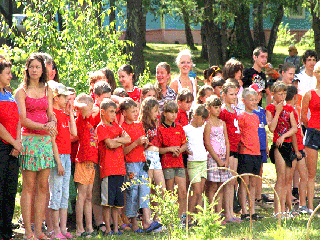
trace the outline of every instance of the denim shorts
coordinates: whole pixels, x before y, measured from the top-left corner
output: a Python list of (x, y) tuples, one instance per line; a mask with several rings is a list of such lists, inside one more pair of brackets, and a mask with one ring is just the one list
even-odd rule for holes
[(58, 175), (58, 173), (57, 166), (51, 169), (49, 179), (50, 198), (49, 203), (49, 208), (55, 210), (64, 209), (68, 209), (69, 190), (69, 186), (71, 171), (71, 163), (70, 154), (59, 154), (61, 162), (65, 172), (65, 175), (63, 176)]
[(162, 168), (160, 160), (159, 152), (154, 151), (150, 151), (146, 150), (145, 152), (145, 156), (147, 161), (149, 165), (149, 169), (159, 170), (163, 169)]
[(127, 217), (136, 217), (137, 211), (141, 208), (149, 208), (149, 198), (150, 190), (148, 178), (148, 174), (143, 168), (146, 162), (136, 162), (132, 163), (126, 163), (126, 171), (127, 175), (125, 181), (130, 183), (126, 190), (126, 206), (125, 213)]

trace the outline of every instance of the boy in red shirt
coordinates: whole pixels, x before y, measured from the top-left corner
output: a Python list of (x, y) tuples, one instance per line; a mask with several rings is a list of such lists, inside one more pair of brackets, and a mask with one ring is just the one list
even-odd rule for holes
[(187, 151), (187, 142), (185, 133), (181, 125), (174, 123), (177, 117), (178, 107), (177, 103), (173, 101), (165, 101), (163, 108), (163, 112), (161, 116), (161, 124), (158, 129), (158, 135), (160, 148), (159, 149), (159, 153), (162, 154), (161, 161), (162, 167), (167, 189), (173, 191), (174, 189), (174, 184), (178, 185), (179, 216), (181, 216), (181, 220), (184, 221), (186, 217), (186, 196), (187, 198), (186, 189), (186, 182), (185, 169), (182, 157), (182, 152)]
[[(117, 106), (111, 99), (104, 99), (101, 104), (101, 121), (97, 127), (98, 143), (100, 166), (100, 176), (102, 180), (101, 185), (101, 204), (103, 207), (103, 219), (106, 225), (106, 231), (103, 235), (115, 235), (113, 234), (121, 235), (121, 233), (118, 229), (118, 208), (122, 208), (124, 205), (124, 195), (121, 189), (126, 173), (123, 150), (123, 144), (130, 143), (131, 140), (127, 133), (115, 122)], [(113, 225), (113, 232), (110, 227), (110, 220), (111, 218), (110, 213), (112, 213)]]
[[(238, 160), (239, 160), (237, 173), (241, 174), (248, 173), (259, 175), (261, 166), (261, 161), (260, 144), (258, 132), (259, 125), (260, 123), (259, 118), (256, 114), (252, 113), (256, 106), (257, 92), (251, 88), (247, 88), (242, 91), (242, 96), (245, 107), (245, 111), (241, 113), (238, 117), (238, 123), (240, 131), (240, 140), (239, 153)], [(244, 181), (249, 187), (251, 198), (247, 200), (251, 202), (250, 212), (248, 215), (246, 200), (247, 194), (245, 186), (241, 180), (239, 191), (239, 200), (242, 210), (241, 220), (249, 220), (251, 214), (253, 220), (258, 220), (262, 218), (255, 211), (255, 199), (256, 177), (252, 176), (243, 176)]]
[[(49, 179), (50, 194), (49, 209), (51, 210), (51, 214), (54, 231), (52, 236), (56, 239), (73, 238), (73, 236), (68, 232), (66, 227), (69, 192), (69, 184), (71, 173), (71, 161), (70, 157), (71, 151), (71, 140), (70, 135), (77, 136), (77, 130), (73, 113), (73, 109), (71, 104), (67, 105), (69, 106), (66, 110), (69, 116), (64, 112), (68, 101), (68, 95), (72, 94), (63, 84), (54, 82), (50, 86), (53, 92), (53, 111), (57, 120), (57, 130), (58, 134), (55, 138), (59, 153), (59, 157), (64, 171), (64, 175), (60, 175), (57, 167), (51, 169)], [(60, 224), (58, 223), (60, 218)]]
[[(74, 181), (77, 182), (78, 194), (76, 206), (76, 221), (77, 225), (76, 234), (78, 236), (86, 237), (95, 236), (96, 234), (92, 226), (92, 191), (95, 174), (95, 166), (98, 162), (98, 150), (97, 137), (94, 128), (90, 122), (93, 106), (93, 100), (88, 94), (81, 93), (76, 99), (74, 103), (75, 107), (78, 109), (76, 122), (79, 141), (79, 145), (75, 163)], [(83, 216), (84, 212), (86, 219), (86, 231), (84, 230), (83, 223)]]
[(144, 150), (148, 143), (143, 126), (141, 122), (136, 122), (138, 111), (136, 102), (130, 98), (124, 98), (120, 103), (119, 107), (124, 117), (124, 122), (122, 125), (123, 129), (127, 132), (131, 139), (131, 142), (127, 144), (124, 148), (127, 176), (127, 181), (129, 182), (133, 181), (126, 193), (126, 207), (125, 212), (127, 217), (131, 218), (132, 226), (132, 231), (139, 233), (143, 231), (138, 227), (138, 223), (136, 219), (136, 214), (139, 209), (143, 209), (143, 228), (147, 233), (152, 231), (161, 227), (162, 225), (156, 221), (151, 222), (151, 211), (149, 205), (149, 200), (150, 188), (148, 184), (148, 168), (146, 164), (146, 160)]

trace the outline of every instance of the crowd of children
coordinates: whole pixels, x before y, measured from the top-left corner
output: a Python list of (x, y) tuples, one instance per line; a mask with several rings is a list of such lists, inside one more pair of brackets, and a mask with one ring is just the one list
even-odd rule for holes
[[(229, 59), (222, 70), (216, 65), (204, 71), (204, 85), (197, 91), (197, 80), (188, 76), (192, 63), (190, 50), (181, 51), (176, 60), (181, 73), (171, 82), (170, 64), (159, 63), (156, 70), (157, 81), (155, 85), (149, 84), (140, 89), (134, 85), (136, 79), (132, 67), (126, 64), (119, 68), (118, 75), (122, 88), (117, 88), (113, 72), (107, 68), (90, 74), (90, 95), (83, 93), (77, 95), (73, 89), (53, 80), (48, 81), (47, 69), (53, 66), (48, 55), (39, 53), (31, 55), (27, 61), (24, 81), (16, 92), (16, 100), (20, 118), (15, 119), (15, 126), (18, 130), (13, 131), (5, 121), (0, 120), (1, 154), (20, 155), (23, 179), (23, 190), (21, 200), (22, 215), (25, 228), (25, 239), (70, 239), (76, 237), (92, 237), (98, 234), (93, 225), (105, 236), (122, 234), (123, 229), (129, 229), (136, 233), (147, 233), (161, 231), (166, 228), (159, 222), (157, 213), (152, 216), (150, 196), (150, 182), (172, 192), (177, 185), (179, 213), (182, 227), (186, 222), (187, 212), (195, 213), (200, 210), (195, 206), (203, 204), (202, 193), (206, 194), (210, 203), (217, 194), (215, 211), (221, 214), (224, 223), (240, 223), (249, 219), (258, 220), (264, 218), (255, 211), (255, 205), (271, 200), (262, 193), (262, 182), (263, 166), (269, 157), (275, 165), (277, 175), (274, 200), (274, 216), (290, 217), (302, 213), (312, 213), (317, 156), (320, 141), (319, 110), (320, 63), (313, 64), (312, 76), (307, 79), (302, 79), (305, 93), (302, 99), (298, 80), (294, 77), (295, 65), (286, 62), (282, 69), (282, 78), (270, 86), (267, 82), (266, 76), (261, 70), (267, 63), (267, 50), (261, 47), (253, 51), (254, 67), (245, 70), (241, 62), (235, 59)], [(11, 104), (15, 101), (5, 88), (11, 80), (11, 64), (3, 58), (0, 63), (0, 100)], [(69, 183), (74, 181), (77, 188), (75, 237), (67, 230), (67, 214), (69, 194)], [(317, 62), (317, 58), (309, 49), (303, 57), (308, 75), (311, 62)], [(292, 181), (298, 173), (299, 195), (292, 195)], [(11, 239), (7, 226), (0, 226), (1, 239)], [(47, 234), (42, 233), (41, 226), (46, 211)], [(190, 183), (193, 191), (187, 207), (187, 189)], [(272, 146), (268, 146), (267, 126), (273, 137)], [(262, 106), (262, 93), (267, 94), (267, 105), (264, 110)], [(300, 199), (298, 211), (292, 208), (292, 200)], [(306, 129), (305, 141), (300, 121)], [(142, 218), (141, 227), (136, 219), (139, 214)], [(308, 84), (315, 87), (307, 89), (307, 80), (313, 81)], [(237, 179), (236, 174), (243, 174), (242, 180)], [(241, 212), (241, 217), (235, 217), (237, 212)], [(9, 119), (4, 115), (1, 119)]]

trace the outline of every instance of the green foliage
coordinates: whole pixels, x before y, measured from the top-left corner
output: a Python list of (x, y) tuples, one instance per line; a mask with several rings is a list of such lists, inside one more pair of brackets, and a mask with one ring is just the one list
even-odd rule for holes
[(288, 28), (288, 23), (285, 25), (284, 26), (282, 22), (279, 26), (277, 37), (276, 46), (288, 46), (295, 43), (295, 34), (291, 34), (289, 27)]
[(213, 235), (216, 239), (220, 236), (223, 226), (221, 225), (221, 221), (222, 221), (219, 213), (214, 213), (213, 209), (216, 204), (217, 204), (217, 199), (216, 201), (209, 204), (208, 198), (203, 193), (204, 207), (198, 206), (199, 212), (195, 214), (196, 213), (191, 213), (192, 216), (194, 221), (197, 222), (197, 226), (193, 228), (193, 235), (194, 235), (199, 239), (212, 239)]
[(315, 44), (314, 39), (314, 33), (313, 29), (311, 29), (307, 31), (301, 38), (300, 43), (299, 41), (298, 46), (300, 46), (306, 48), (314, 48)]
[[(118, 68), (129, 60), (130, 56), (122, 52), (128, 42), (119, 40), (121, 32), (116, 32), (109, 26), (99, 27), (99, 19), (103, 22), (109, 10), (101, 10), (100, 4), (89, 0), (85, 2), (81, 1), (53, 0), (42, 1), (32, 0), (30, 5), (25, 5), (25, 12), (27, 15), (27, 19), (25, 23), (26, 30), (26, 34), (17, 35), (12, 32), (11, 35), (16, 45), (20, 49), (5, 47), (8, 54), (15, 59), (21, 55), (28, 56), (34, 52), (45, 52), (51, 54), (57, 64), (60, 78), (64, 84), (74, 87), (79, 91), (88, 91), (88, 72), (95, 71), (107, 67), (116, 72)], [(23, 65), (21, 61), (12, 69), (14, 73), (21, 78)], [(61, 31), (58, 30), (58, 23), (55, 18), (58, 10), (62, 18), (63, 26), (60, 26)]]

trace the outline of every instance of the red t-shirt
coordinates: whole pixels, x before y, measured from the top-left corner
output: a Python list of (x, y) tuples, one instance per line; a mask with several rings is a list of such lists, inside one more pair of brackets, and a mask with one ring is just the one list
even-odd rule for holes
[(302, 136), (302, 132), (301, 125), (299, 119), (299, 117), (297, 111), (294, 111), (294, 116), (297, 123), (297, 131), (296, 135), (298, 148), (299, 151), (303, 149), (304, 149), (303, 139)]
[[(178, 146), (180, 147), (187, 142), (185, 133), (181, 125), (175, 123), (174, 122), (172, 126), (167, 126), (167, 125), (163, 123), (158, 128), (158, 136), (159, 140), (160, 148), (164, 148), (174, 146)], [(174, 157), (172, 152), (167, 152), (161, 156), (161, 160), (162, 168), (164, 169), (168, 168), (179, 167), (184, 168), (183, 159), (182, 160), (182, 155), (181, 153), (178, 157)]]
[(58, 148), (59, 154), (71, 154), (71, 142), (70, 131), (69, 127), (70, 117), (65, 114), (62, 110), (60, 110), (53, 108), (53, 111), (56, 117), (57, 121), (57, 128), (58, 134), (56, 137), (56, 141)]
[[(122, 127), (127, 133), (131, 138), (131, 143), (130, 143), (125, 146), (128, 146), (142, 136), (145, 136), (145, 132), (144, 130), (141, 122), (134, 122), (131, 124), (127, 124), (125, 121), (122, 125)], [(142, 145), (138, 145), (125, 155), (125, 162), (127, 163), (140, 162), (145, 162), (146, 160), (144, 150), (144, 146)]]
[(139, 87), (134, 86), (133, 91), (129, 92), (131, 91), (127, 91), (128, 94), (130, 98), (131, 98), (136, 102), (140, 102), (141, 94), (141, 89), (137, 88)]
[(259, 122), (259, 117), (255, 114), (254, 113), (250, 114), (246, 112), (244, 112), (238, 115), (238, 121), (240, 132), (240, 145), (239, 152), (240, 154), (257, 155), (261, 155), (260, 150), (260, 144), (258, 132), (260, 121)]
[(84, 119), (81, 113), (80, 111), (80, 113), (76, 120), (77, 130), (78, 135), (79, 139), (79, 144), (78, 151), (75, 162), (80, 162), (91, 161), (95, 163), (98, 163), (98, 139), (94, 128), (90, 122), (91, 118), (86, 118)]
[(312, 89), (311, 92), (311, 97), (309, 105), (310, 113), (311, 114), (310, 118), (308, 122), (308, 128), (311, 128), (320, 129), (320, 120), (319, 122), (320, 116), (320, 97), (314, 89)]
[(234, 109), (234, 113), (229, 112), (227, 109), (223, 108), (222, 108), (219, 118), (225, 122), (226, 123), (227, 131), (228, 136), (230, 145), (230, 151), (234, 152), (238, 152), (238, 148), (240, 140), (240, 133), (238, 125), (238, 118), (237, 113)]
[(184, 111), (179, 108), (178, 110), (177, 117), (175, 121), (175, 123), (178, 123), (182, 125), (183, 128), (185, 126), (188, 125), (188, 119), (187, 112)]
[(153, 146), (158, 147), (160, 146), (159, 141), (157, 134), (157, 128), (150, 128), (146, 131), (146, 135), (149, 141), (149, 146)]
[[(5, 90), (4, 89), (5, 93), (4, 94), (0, 93), (0, 122), (15, 140), (17, 137), (17, 126), (19, 122), (20, 118), (19, 117), (19, 113), (17, 105), (14, 98), (11, 93)], [(5, 144), (6, 142), (2, 140)]]
[[(283, 105), (283, 109), (278, 119), (278, 123), (274, 132), (273, 142), (275, 143), (280, 136), (289, 131), (291, 127), (290, 116), (291, 112), (295, 111), (293, 107), (289, 105), (285, 105), (284, 107)], [(266, 108), (265, 110), (270, 112), (274, 118), (275, 112), (275, 105), (271, 104), (269, 104)], [(289, 138), (285, 138), (284, 142), (291, 142), (291, 137), (287, 137)]]
[(100, 172), (100, 177), (103, 178), (107, 176), (114, 175), (126, 175), (125, 163), (124, 160), (123, 147), (121, 146), (117, 148), (113, 148), (111, 149), (107, 147), (104, 141), (106, 139), (113, 139), (119, 137), (123, 134), (124, 130), (117, 123), (113, 122), (111, 126), (107, 125), (102, 122), (100, 122), (97, 127), (98, 143), (99, 141), (98, 148), (99, 152)]

